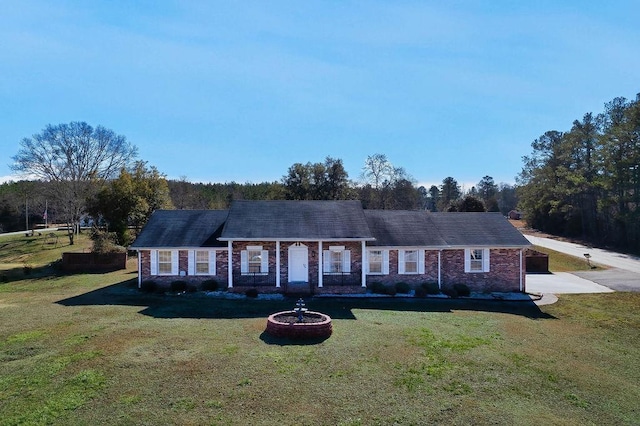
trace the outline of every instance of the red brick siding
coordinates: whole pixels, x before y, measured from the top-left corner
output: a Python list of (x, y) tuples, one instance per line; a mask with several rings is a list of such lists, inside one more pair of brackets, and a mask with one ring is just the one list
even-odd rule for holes
[(405, 282), (412, 285), (413, 287), (424, 282), (437, 282), (438, 278), (438, 251), (430, 250), (425, 250), (424, 255), (424, 274), (398, 274), (398, 250), (389, 250), (389, 275), (371, 274), (367, 274), (367, 282), (379, 282), (388, 283)]
[(216, 275), (205, 275), (179, 276), (180, 271), (188, 272), (188, 250), (178, 250), (178, 275), (170, 276), (151, 275), (151, 261), (150, 250), (143, 250), (139, 252), (140, 260), (140, 272), (141, 281), (152, 280), (160, 285), (168, 287), (172, 281), (183, 280), (189, 283), (197, 285), (204, 281), (211, 279), (215, 279), (220, 283), (227, 283), (227, 249), (216, 249)]
[(472, 291), (481, 292), (490, 292), (494, 291), (507, 292), (516, 292), (520, 290), (520, 249), (490, 249), (490, 265), (489, 272), (485, 273), (464, 273), (464, 250), (443, 250), (442, 255), (442, 288), (449, 288), (458, 283), (467, 285)]

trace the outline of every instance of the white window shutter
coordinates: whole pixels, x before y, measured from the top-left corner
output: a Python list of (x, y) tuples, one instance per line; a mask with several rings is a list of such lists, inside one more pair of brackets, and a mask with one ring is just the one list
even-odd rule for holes
[(248, 253), (246, 250), (242, 250), (244, 251), (241, 251), (241, 273), (247, 273), (249, 268), (248, 267)]
[(343, 272), (348, 273), (352, 272), (351, 271), (351, 265), (350, 250), (344, 250), (343, 253)]
[(329, 273), (334, 271), (331, 270), (330, 257), (330, 251), (328, 250), (324, 250), (323, 253), (323, 271)]
[(398, 273), (400, 274), (404, 274), (405, 272), (404, 250), (398, 250)]
[(382, 268), (382, 273), (388, 275), (389, 273), (389, 251), (387, 250), (383, 250), (382, 253), (382, 263), (383, 261)]
[(171, 262), (172, 267), (171, 274), (174, 275), (178, 275), (179, 265), (179, 251), (177, 250), (172, 250), (171, 253)]
[(187, 274), (190, 276), (195, 274), (195, 251), (193, 250), (189, 250), (188, 253), (188, 270)]
[(217, 253), (214, 249), (213, 251), (209, 251), (209, 275), (216, 275), (216, 255)]
[(469, 273), (470, 272), (471, 254), (471, 250), (469, 249), (465, 249), (464, 256), (464, 269), (465, 273)]
[(419, 250), (418, 251), (418, 273), (420, 274), (424, 274), (425, 272), (425, 251), (421, 249)]
[(488, 249), (484, 249), (483, 252), (483, 271), (485, 272), (489, 272), (490, 270), (490, 250)]
[(261, 273), (268, 273), (269, 269), (269, 257), (268, 259), (269, 252), (266, 250), (262, 250), (261, 253)]
[(153, 276), (158, 275), (158, 251), (156, 250), (150, 250), (150, 274)]

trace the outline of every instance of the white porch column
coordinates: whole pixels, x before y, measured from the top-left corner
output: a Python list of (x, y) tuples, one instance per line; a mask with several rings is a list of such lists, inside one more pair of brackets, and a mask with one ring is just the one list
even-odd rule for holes
[(519, 272), (519, 277), (520, 281), (519, 286), (520, 292), (524, 292), (525, 291), (524, 287), (523, 274), (523, 249), (520, 249), (519, 254), (519, 261), (520, 265)]
[(365, 266), (364, 262), (367, 261), (366, 256), (366, 246), (365, 241), (361, 241), (361, 252), (362, 250), (361, 257), (361, 283), (362, 287), (366, 288), (366, 281)]
[(442, 250), (439, 250), (438, 253), (438, 284), (440, 290), (441, 288), (441, 256)]
[(322, 245), (322, 241), (318, 241), (318, 253), (317, 257), (318, 265), (318, 287), (321, 288), (323, 287), (323, 256)]
[(141, 253), (138, 249), (137, 253), (138, 261), (138, 288), (141, 288), (142, 277), (141, 264)]
[(281, 287), (280, 274), (280, 241), (278, 241), (280, 240), (276, 241), (276, 287), (279, 288)]
[(232, 241), (228, 241), (228, 288), (233, 288), (233, 269), (232, 250)]

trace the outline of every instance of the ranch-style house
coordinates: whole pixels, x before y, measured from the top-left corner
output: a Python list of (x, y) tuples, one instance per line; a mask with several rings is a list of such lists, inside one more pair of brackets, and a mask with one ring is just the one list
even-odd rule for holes
[(405, 282), (414, 286), (426, 282), (437, 283), (440, 289), (444, 290), (456, 284), (466, 284), (473, 292), (524, 292), (526, 279), (524, 251), (531, 244), (499, 213), (434, 213), (423, 211), (373, 210), (363, 209), (360, 201), (234, 201), (228, 210), (161, 210), (155, 212), (130, 248), (137, 251), (139, 266), (139, 286), (147, 279), (167, 288), (172, 281), (181, 280), (196, 286), (205, 281), (215, 280), (227, 287), (229, 291), (243, 291), (256, 287), (260, 292), (365, 293), (367, 284), (375, 281), (385, 283)]

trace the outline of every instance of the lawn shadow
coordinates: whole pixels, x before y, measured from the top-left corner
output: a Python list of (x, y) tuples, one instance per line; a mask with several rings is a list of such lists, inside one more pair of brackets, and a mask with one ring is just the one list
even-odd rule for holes
[(330, 336), (319, 338), (304, 339), (300, 339), (280, 338), (272, 336), (265, 331), (260, 334), (259, 338), (265, 343), (270, 345), (287, 346), (300, 346), (315, 345), (321, 343), (330, 338)]
[[(59, 305), (68, 306), (116, 305), (142, 307), (141, 314), (157, 318), (225, 319), (242, 318), (266, 318), (274, 312), (294, 309), (296, 297), (278, 299), (259, 299), (242, 297), (235, 299), (227, 299), (209, 296), (205, 293), (192, 293), (172, 295), (168, 294), (151, 294), (140, 292), (137, 288), (137, 279), (131, 279), (75, 296), (57, 301)], [(312, 297), (306, 300), (307, 307), (312, 310), (324, 313), (335, 319), (358, 319), (353, 311), (365, 309), (416, 312), (431, 312), (450, 313), (461, 310), (511, 314), (534, 319), (553, 319), (554, 317), (541, 311), (533, 301), (502, 301), (465, 299), (377, 297), (373, 298), (339, 297)]]

